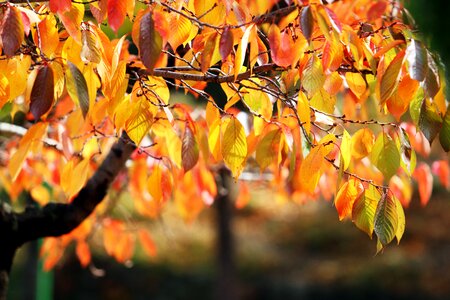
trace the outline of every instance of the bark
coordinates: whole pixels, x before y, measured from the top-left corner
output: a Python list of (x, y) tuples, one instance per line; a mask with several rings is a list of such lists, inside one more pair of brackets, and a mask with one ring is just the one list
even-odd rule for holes
[(224, 167), (219, 170), (217, 179), (218, 195), (215, 200), (215, 204), (217, 213), (217, 261), (218, 267), (217, 274), (216, 299), (220, 300), (237, 299), (236, 280), (236, 274), (234, 256), (234, 243), (232, 222), (233, 220), (233, 210), (234, 206), (232, 197), (233, 193), (233, 180), (230, 171)]
[(12, 212), (4, 203), (0, 208), (0, 300), (6, 299), (6, 295), (9, 279), (9, 275), (15, 251), (22, 245), (27, 242), (35, 240), (42, 237), (59, 236), (70, 232), (74, 229), (93, 212), (95, 208), (104, 198), (110, 185), (118, 174), (122, 169), (136, 147), (129, 139), (125, 133), (113, 146), (103, 162), (72, 202), (67, 204), (57, 203), (50, 203), (41, 208), (37, 207), (27, 207), (25, 211), (20, 213)]

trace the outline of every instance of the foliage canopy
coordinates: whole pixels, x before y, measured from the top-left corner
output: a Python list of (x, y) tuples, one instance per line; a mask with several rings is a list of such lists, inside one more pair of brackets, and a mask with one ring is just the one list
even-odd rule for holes
[[(74, 240), (81, 264), (89, 264), (90, 251), (86, 241), (94, 227), (102, 227), (105, 251), (122, 263), (132, 256), (134, 243), (137, 238), (149, 254), (156, 255), (151, 235), (144, 229), (129, 233), (126, 223), (108, 216), (115, 199), (125, 189), (131, 193), (135, 209), (143, 216), (157, 217), (168, 200), (175, 201), (182, 217), (187, 221), (194, 220), (204, 207), (211, 205), (217, 194), (215, 173), (223, 163), (237, 180), (243, 174), (268, 174), (279, 199), (291, 199), (300, 203), (321, 196), (334, 200), (340, 220), (348, 218), (371, 237), (375, 231), (379, 251), (394, 239), (401, 240), (405, 227), (404, 207), (408, 206), (412, 192), (411, 176), (418, 181), (422, 204), (426, 204), (431, 194), (432, 172), (427, 164), (417, 162), (417, 154), (426, 158), (435, 139), (447, 153), (450, 149), (450, 113), (439, 59), (427, 49), (413, 26), (413, 20), (399, 1), (342, 0), (338, 1), (186, 0), (164, 1), (107, 0), (91, 1), (15, 1), (0, 3), (0, 84), (1, 132), (13, 135), (1, 140), (0, 183), (14, 204), (24, 190), (44, 208), (51, 202), (78, 204), (81, 193), (103, 172), (110, 172), (108, 164), (99, 165), (110, 155), (112, 146), (132, 148), (122, 160), (123, 165), (130, 155), (126, 172), (111, 171), (109, 200), (86, 205), (95, 212), (77, 219), (81, 226), (60, 238), (48, 238), (42, 249), (49, 269), (59, 260), (65, 247)], [(432, 168), (447, 189), (449, 168), (447, 160), (437, 160)], [(225, 104), (206, 91), (212, 85), (226, 96)], [(180, 91), (193, 95), (191, 105), (178, 101)], [(241, 189), (247, 190), (246, 183), (240, 180)], [(64, 232), (51, 232), (50, 236), (58, 236)]]

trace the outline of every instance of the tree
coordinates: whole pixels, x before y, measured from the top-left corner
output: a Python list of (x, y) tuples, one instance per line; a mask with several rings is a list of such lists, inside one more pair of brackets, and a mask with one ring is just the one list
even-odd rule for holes
[[(378, 238), (378, 252), (394, 239), (401, 240), (405, 227), (404, 207), (408, 206), (411, 196), (411, 177), (417, 179), (422, 204), (426, 204), (431, 194), (432, 178), (430, 167), (424, 163), (416, 164), (416, 152), (426, 158), (435, 139), (447, 153), (450, 148), (450, 114), (444, 92), (445, 84), (439, 59), (428, 50), (415, 30), (412, 19), (399, 1), (317, 1), (201, 1), (139, 1), (129, 0), (69, 1), (14, 1), (2, 2), (0, 31), (2, 55), (0, 62), (1, 152), (0, 181), (3, 190), (0, 211), (0, 299), (5, 298), (9, 272), (16, 249), (31, 240), (47, 236), (42, 249), (47, 268), (51, 268), (60, 258), (66, 246), (73, 242), (82, 265), (89, 264), (90, 251), (86, 240), (95, 224), (102, 227), (105, 251), (122, 263), (132, 256), (136, 238), (151, 256), (155, 254), (155, 247), (148, 231), (128, 232), (125, 223), (108, 215), (117, 195), (126, 190), (132, 195), (135, 209), (145, 217), (156, 217), (171, 198), (176, 202), (183, 218), (190, 222), (219, 195), (214, 176), (226, 166), (236, 181), (243, 172), (271, 173), (271, 185), (279, 195), (299, 202), (321, 196), (334, 201), (340, 220), (350, 218), (359, 229)], [(445, 188), (449, 186), (447, 160), (437, 160), (432, 166)], [(26, 207), (21, 213), (19, 197), (28, 193), (39, 205)], [(178, 102), (177, 90), (195, 96), (194, 105)], [(210, 87), (220, 90), (226, 101), (207, 93)], [(128, 26), (132, 28), (124, 35), (116, 35)]]

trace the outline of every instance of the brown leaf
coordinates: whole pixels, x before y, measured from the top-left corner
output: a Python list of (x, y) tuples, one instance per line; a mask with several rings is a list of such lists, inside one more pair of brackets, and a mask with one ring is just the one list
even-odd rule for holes
[(155, 66), (158, 60), (162, 47), (162, 38), (158, 31), (155, 30), (155, 25), (151, 11), (143, 16), (140, 22), (139, 41), (139, 51), (141, 59), (146, 68), (151, 71)]
[(48, 66), (44, 66), (38, 70), (38, 72), (31, 92), (30, 101), (30, 110), (36, 120), (40, 120), (41, 116), (48, 112), (52, 106), (53, 102), (54, 94), (54, 84), (53, 73), (52, 69)]
[(20, 46), (24, 38), (24, 28), (20, 14), (19, 10), (13, 6), (7, 6), (6, 12), (5, 12), (3, 17), (3, 21), (1, 25), (0, 33), (2, 44), (4, 54), (9, 57), (13, 56)]

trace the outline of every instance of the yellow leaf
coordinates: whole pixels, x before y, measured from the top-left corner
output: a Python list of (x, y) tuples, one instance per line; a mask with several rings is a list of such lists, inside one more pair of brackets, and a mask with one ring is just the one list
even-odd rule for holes
[(154, 121), (154, 116), (151, 110), (149, 102), (144, 99), (132, 104), (130, 108), (131, 113), (128, 119), (125, 124), (125, 129), (130, 138), (136, 145), (140, 145), (141, 141), (148, 133)]
[(234, 71), (235, 80), (238, 75), (244, 62), (246, 50), (248, 45), (251, 32), (254, 25), (253, 24), (249, 26), (248, 26), (245, 31), (239, 44), (238, 43), (238, 48), (236, 53)]
[(97, 90), (101, 87), (101, 83), (100, 80), (98, 76), (94, 70), (94, 68), (92, 64), (86, 64), (82, 70), (82, 72), (86, 80), (87, 84), (89, 99), (89, 112), (91, 112), (96, 101), (97, 95)]
[(262, 138), (257, 147), (256, 152), (256, 160), (262, 171), (273, 163), (279, 164), (281, 159), (280, 155), (281, 145), (281, 136), (282, 130), (279, 128), (272, 130), (265, 134)]
[(308, 135), (309, 134), (311, 129), (311, 125), (310, 108), (308, 100), (306, 96), (303, 92), (299, 92), (297, 108), (297, 110), (301, 122), (304, 123), (303, 126)]
[(175, 132), (174, 132), (171, 128), (166, 130), (165, 138), (167, 150), (170, 158), (173, 163), (179, 168), (183, 167), (182, 166), (181, 157), (182, 157), (181, 152), (182, 144), (181, 140)]
[(75, 161), (78, 158), (72, 158), (64, 167), (61, 176), (61, 186), (66, 196), (70, 199), (75, 195), (82, 189), (85, 184), (87, 180), (89, 168), (89, 159), (82, 159), (79, 163), (75, 165)]
[(10, 86), (7, 77), (0, 73), (0, 108), (4, 106), (8, 101), (10, 96)]
[(222, 155), (225, 163), (227, 167), (232, 171), (233, 177), (237, 178), (241, 172), (247, 155), (247, 144), (246, 135), (243, 127), (237, 119), (233, 117), (229, 122), (226, 128), (223, 136), (222, 145)]
[(364, 157), (371, 153), (375, 138), (374, 135), (371, 130), (367, 128), (365, 128), (358, 130), (353, 136), (351, 141), (352, 147), (352, 152), (351, 150), (352, 155), (355, 159), (359, 159)]
[(49, 190), (42, 185), (38, 185), (34, 187), (33, 187), (30, 192), (32, 198), (41, 206), (43, 206), (47, 204), (50, 200), (50, 195)]
[(46, 132), (47, 126), (49, 124), (40, 122), (41, 123), (37, 123), (28, 129), (27, 133), (24, 135), (19, 143), (19, 149), (15, 152), (11, 158), (8, 166), (13, 182), (17, 177), (21, 168), (22, 164), (30, 150), (32, 151), (38, 148), (37, 146), (41, 144), (41, 140)]
[(348, 85), (351, 91), (355, 94), (357, 98), (361, 98), (361, 96), (365, 93), (366, 89), (366, 83), (364, 79), (360, 73), (348, 72), (346, 72), (345, 77)]
[(343, 163), (342, 168), (343, 166), (343, 170), (347, 170), (349, 166), (352, 152), (351, 153), (352, 147), (352, 141), (351, 137), (348, 132), (344, 129), (343, 133), (342, 140), (340, 147), (341, 162)]
[(302, 73), (302, 86), (307, 92), (309, 98), (313, 97), (317, 91), (319, 91), (323, 86), (325, 81), (325, 77), (321, 63), (321, 61), (316, 55), (312, 55), (305, 66)]
[(221, 125), (221, 118), (217, 118), (211, 125), (209, 129), (208, 142), (209, 148), (212, 155), (216, 161), (220, 161), (222, 158), (221, 145), (220, 141)]
[(168, 37), (168, 42), (172, 47), (175, 51), (180, 45), (185, 43), (189, 41), (190, 34), (193, 27), (192, 22), (188, 19), (177, 14), (170, 14), (169, 25), (171, 33)]

